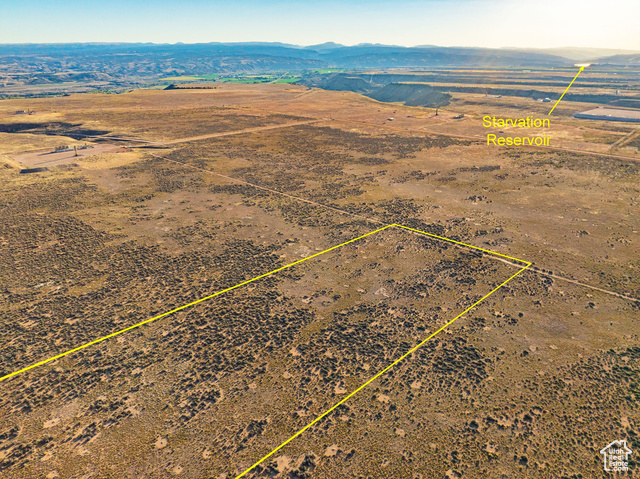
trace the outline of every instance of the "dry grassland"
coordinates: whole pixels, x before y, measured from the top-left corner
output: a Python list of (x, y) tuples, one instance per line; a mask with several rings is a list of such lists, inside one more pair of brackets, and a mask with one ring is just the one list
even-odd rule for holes
[[(39, 125), (0, 134), (0, 202), (0, 376), (343, 242), (389, 223), (399, 223), (533, 262), (537, 270), (523, 273), (417, 352), (246, 476), (287, 478), (384, 477), (512, 478), (600, 477), (602, 466), (598, 451), (612, 440), (626, 438), (632, 450), (640, 450), (638, 303), (609, 293), (640, 298), (639, 165), (631, 149), (626, 160), (602, 156), (615, 139), (634, 132), (625, 126), (573, 120), (562, 103), (552, 122), (552, 145), (592, 152), (486, 147), (480, 120), (484, 114), (523, 117), (544, 114), (540, 103), (463, 94), (436, 118), (431, 110), (379, 103), (355, 94), (275, 85), (225, 85), (215, 90), (136, 91), (120, 95), (73, 95), (65, 98), (0, 101), (0, 122), (4, 128), (19, 123), (10, 112), (29, 108), (37, 112), (19, 120)], [(340, 399), (518, 270), (510, 264), (404, 231), (388, 230), (0, 383), (0, 477), (233, 478)], [(269, 125), (280, 128), (80, 158), (75, 166), (25, 176), (16, 168), (21, 152), (72, 142), (79, 131), (163, 141)], [(312, 124), (286, 126), (290, 121), (321, 120)]]

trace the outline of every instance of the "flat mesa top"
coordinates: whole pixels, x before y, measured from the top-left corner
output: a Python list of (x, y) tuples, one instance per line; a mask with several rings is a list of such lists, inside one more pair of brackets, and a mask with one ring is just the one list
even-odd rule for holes
[(576, 115), (584, 116), (606, 116), (624, 118), (640, 121), (640, 110), (627, 109), (609, 108), (603, 107), (605, 108), (597, 108), (590, 110), (581, 112)]

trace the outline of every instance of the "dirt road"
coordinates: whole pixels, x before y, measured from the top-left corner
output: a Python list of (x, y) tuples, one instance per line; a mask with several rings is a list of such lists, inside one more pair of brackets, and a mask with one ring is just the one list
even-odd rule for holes
[(263, 126), (225, 132), (215, 133), (191, 137), (177, 139), (164, 142), (157, 142), (158, 145), (170, 145), (193, 141), (227, 136), (248, 133), (291, 127), (292, 126), (304, 125), (316, 123), (325, 120), (321, 119), (316, 119), (314, 120), (309, 120), (280, 124)]

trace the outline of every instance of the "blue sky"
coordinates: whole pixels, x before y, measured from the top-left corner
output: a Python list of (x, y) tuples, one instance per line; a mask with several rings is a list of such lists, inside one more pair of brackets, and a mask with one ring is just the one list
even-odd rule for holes
[(513, 47), (547, 48), (565, 46), (640, 49), (640, 0), (476, 0), (434, 0), (412, 1), (400, 0), (344, 1), (245, 0), (223, 2), (198, 0), (167, 1), (80, 0), (0, 0), (0, 43), (79, 42), (142, 42), (175, 43), (254, 41), (277, 41), (306, 45), (333, 41), (350, 45), (363, 42), (405, 45), (433, 44), (446, 46)]

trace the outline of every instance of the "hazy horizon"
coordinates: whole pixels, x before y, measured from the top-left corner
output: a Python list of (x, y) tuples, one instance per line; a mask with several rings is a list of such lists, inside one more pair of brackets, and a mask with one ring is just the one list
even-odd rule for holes
[(66, 0), (52, 3), (41, 0), (26, 0), (5, 5), (0, 20), (0, 44), (42, 43), (200, 43), (279, 42), (300, 45), (313, 45), (332, 41), (343, 44), (376, 43), (401, 46), (432, 45), (447, 47), (457, 46), (493, 48), (562, 48), (566, 47), (640, 50), (640, 3), (627, 0), (611, 0), (604, 4), (600, 1), (498, 0), (355, 1), (345, 4), (332, 0), (321, 3), (291, 0), (242, 0), (234, 3), (197, 0), (187, 0), (179, 5), (165, 0), (158, 0), (151, 6), (116, 0), (101, 2)]
[(171, 46), (180, 45), (195, 45), (218, 44), (232, 45), (233, 44), (267, 44), (289, 46), (303, 48), (307, 48), (319, 45), (334, 43), (339, 46), (346, 47), (352, 47), (370, 45), (405, 48), (425, 48), (429, 47), (440, 48), (469, 48), (507, 50), (511, 49), (516, 50), (567, 50), (574, 49), (597, 50), (623, 51), (631, 53), (640, 53), (640, 48), (635, 49), (597, 47), (583, 47), (572, 45), (553, 46), (544, 48), (532, 47), (501, 46), (497, 47), (486, 47), (471, 45), (442, 45), (434, 44), (410, 45), (388, 44), (377, 42), (362, 42), (350, 44), (339, 43), (329, 40), (313, 44), (296, 44), (288, 42), (255, 40), (227, 42), (214, 40), (205, 42), (184, 42), (180, 41), (172, 42), (162, 42), (140, 41), (135, 42), (97, 41), (43, 42), (0, 42), (0, 45), (69, 45), (76, 44), (99, 45), (133, 45), (137, 44), (144, 45), (167, 45)]

